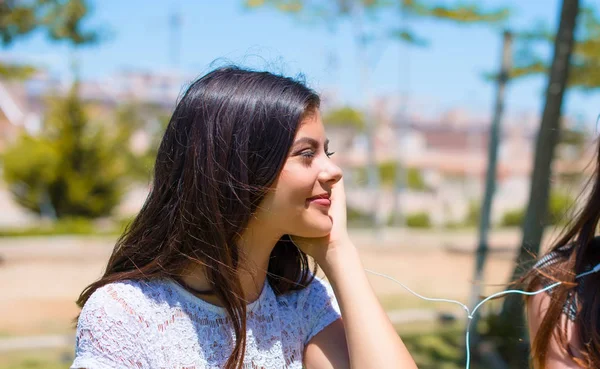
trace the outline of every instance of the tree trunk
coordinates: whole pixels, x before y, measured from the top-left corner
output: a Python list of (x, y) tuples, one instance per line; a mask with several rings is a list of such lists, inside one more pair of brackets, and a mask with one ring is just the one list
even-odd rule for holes
[(380, 203), (381, 199), (380, 176), (376, 153), (376, 122), (370, 106), (371, 98), (370, 74), (368, 59), (368, 54), (364, 24), (364, 5), (361, 1), (353, 3), (353, 13), (355, 40), (357, 47), (360, 70), (361, 91), (365, 107), (365, 116), (367, 143), (367, 167), (366, 165), (368, 188), (369, 196), (371, 200), (371, 209), (372, 224), (375, 236), (377, 239), (381, 238), (381, 232), (384, 225), (383, 220), (380, 215)]
[[(579, 0), (563, 0), (560, 16), (560, 21), (554, 46), (554, 53), (546, 93), (545, 104), (542, 119), (537, 138), (534, 164), (528, 205), (523, 226), (523, 232), (521, 246), (510, 282), (517, 281), (529, 267), (539, 251), (547, 217), (551, 174), (551, 164), (553, 159), (555, 147), (559, 139), (560, 119), (564, 93), (567, 85), (570, 59), (574, 43), (574, 37), (577, 15), (579, 11)], [(519, 340), (526, 337), (526, 326), (524, 318), (523, 301), (522, 296), (513, 294), (507, 297), (503, 306), (499, 322), (501, 327), (515, 327), (506, 336), (506, 348), (512, 347), (517, 348)], [(511, 361), (518, 360), (516, 366), (528, 362), (520, 355), (508, 353), (505, 357)]]
[[(478, 247), (476, 251), (476, 264), (469, 302), (469, 307), (473, 307), (479, 302), (481, 294), (481, 284), (483, 277), (484, 268), (489, 249), (488, 240), (488, 233), (491, 222), (491, 212), (496, 186), (497, 166), (498, 148), (500, 143), (501, 133), (501, 125), (504, 109), (505, 92), (509, 74), (512, 63), (512, 34), (506, 30), (503, 34), (503, 39), (500, 70), (497, 81), (496, 99), (493, 119), (490, 128), (488, 150), (488, 163), (486, 177), (485, 192), (484, 199), (482, 204), (479, 228), (479, 240)], [(471, 341), (473, 345), (478, 345), (479, 337), (477, 329), (478, 315), (474, 315), (472, 319), (471, 325), (473, 329), (471, 336)]]

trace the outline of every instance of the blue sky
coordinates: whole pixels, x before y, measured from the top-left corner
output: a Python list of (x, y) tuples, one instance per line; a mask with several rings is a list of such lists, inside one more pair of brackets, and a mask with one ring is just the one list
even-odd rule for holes
[[(83, 77), (99, 79), (123, 68), (142, 68), (148, 70), (161, 70), (179, 68), (194, 75), (199, 75), (209, 70), (214, 61), (227, 61), (292, 75), (304, 73), (309, 84), (318, 90), (335, 88), (343, 102), (360, 105), (363, 97), (357, 53), (351, 22), (342, 20), (334, 27), (300, 21), (270, 9), (250, 10), (244, 8), (241, 0), (127, 0), (97, 0), (93, 2), (93, 13), (87, 24), (100, 26), (105, 30), (106, 40), (97, 46), (83, 48), (77, 51)], [(392, 40), (380, 42), (370, 48), (370, 93), (376, 95), (393, 94), (407, 90), (414, 98), (429, 102), (432, 111), (441, 111), (450, 107), (461, 106), (478, 113), (487, 114), (492, 110), (494, 90), (493, 85), (482, 78), (482, 74), (497, 69), (501, 45), (500, 30), (477, 26), (461, 26), (445, 23), (412, 19), (408, 22), (418, 34), (429, 41), (428, 47), (409, 47)], [(45, 66), (57, 74), (68, 74), (70, 48), (66, 46), (49, 43), (41, 34), (37, 34), (3, 51), (0, 55), (30, 61)], [(482, 5), (493, 7), (508, 5), (515, 11), (509, 25), (513, 29), (522, 28), (541, 20), (556, 28), (560, 0), (481, 0)], [(533, 77), (513, 83), (507, 91), (507, 112), (541, 112), (545, 82), (544, 77)], [(600, 112), (600, 93), (585, 94), (574, 92), (568, 94), (566, 114), (581, 117), (592, 126)], [(181, 51), (178, 64), (174, 65), (171, 51), (169, 15), (176, 8), (182, 15), (180, 38)], [(381, 16), (379, 27), (387, 27), (400, 21), (394, 13)]]

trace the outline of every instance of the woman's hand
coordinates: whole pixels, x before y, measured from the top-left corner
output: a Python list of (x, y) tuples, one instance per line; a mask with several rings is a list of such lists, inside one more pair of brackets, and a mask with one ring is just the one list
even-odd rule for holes
[(310, 238), (295, 236), (291, 236), (294, 243), (303, 251), (314, 258), (322, 266), (327, 263), (328, 256), (342, 248), (351, 245), (348, 234), (347, 224), (346, 198), (344, 189), (343, 178), (332, 186), (331, 195), (331, 206), (329, 210), (329, 216), (332, 221), (332, 228), (330, 233), (326, 236), (318, 238)]
[(292, 237), (293, 241), (305, 252), (314, 258), (324, 272), (333, 289), (336, 298), (341, 310), (342, 320), (330, 325), (315, 336), (309, 343), (306, 349), (305, 363), (307, 368), (339, 368), (418, 369), (379, 302), (366, 276), (358, 251), (350, 241), (347, 230), (346, 205), (343, 183), (339, 181), (332, 187), (331, 204), (329, 211), (333, 224), (330, 234), (324, 237), (315, 238)]

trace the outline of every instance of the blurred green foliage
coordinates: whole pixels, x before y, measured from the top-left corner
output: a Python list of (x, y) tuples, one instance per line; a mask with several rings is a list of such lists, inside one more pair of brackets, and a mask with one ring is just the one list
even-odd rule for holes
[[(575, 44), (571, 61), (568, 83), (568, 87), (576, 87), (585, 90), (591, 90), (600, 87), (600, 14), (590, 6), (580, 10), (578, 23), (575, 35)], [(517, 33), (517, 38), (520, 42), (520, 47), (515, 56), (515, 65), (511, 72), (511, 78), (518, 78), (530, 76), (548, 74), (550, 67), (550, 57), (544, 57), (538, 54), (535, 46), (539, 43), (551, 45), (554, 41), (555, 35), (546, 24), (536, 24), (531, 29), (523, 31)]]
[(35, 213), (53, 218), (76, 217), (95, 218), (108, 215), (120, 201), (127, 182), (126, 175), (128, 170), (127, 161), (128, 141), (131, 133), (124, 134), (119, 129), (111, 130), (100, 122), (90, 121), (86, 113), (86, 108), (77, 95), (78, 84), (74, 84), (67, 97), (54, 97), (48, 100), (49, 108), (40, 134), (33, 136), (23, 133), (14, 145), (7, 148), (3, 155), (4, 167), (4, 179), (17, 202)]
[[(415, 168), (407, 168), (404, 173), (406, 182), (404, 187), (417, 191), (423, 191), (428, 190), (420, 171)], [(392, 186), (396, 175), (397, 167), (396, 163), (392, 161), (388, 161), (379, 164), (378, 167), (380, 178), (380, 183), (384, 186)], [(357, 168), (357, 172), (356, 179), (358, 183), (367, 183), (367, 177), (366, 168), (362, 167), (363, 168)]]
[(432, 225), (429, 214), (424, 212), (418, 212), (420, 213), (408, 214), (405, 220), (407, 227), (412, 228), (431, 228)]
[[(567, 194), (556, 191), (552, 191), (549, 199), (547, 220), (546, 221), (546, 225), (557, 225), (564, 224), (569, 219), (568, 216), (575, 202), (573, 198)], [(525, 209), (515, 209), (509, 211), (502, 216), (501, 226), (511, 227), (512, 226), (522, 226), (525, 215)]]
[(54, 222), (38, 226), (16, 229), (18, 228), (0, 229), (0, 237), (15, 237), (64, 235), (91, 235), (100, 234), (96, 228), (90, 220), (86, 218), (76, 218), (70, 217), (60, 219)]
[[(334, 27), (336, 19), (356, 14), (357, 4), (363, 8), (369, 21), (376, 23), (381, 15), (393, 12), (401, 12), (413, 18), (427, 19), (451, 22), (459, 24), (484, 24), (495, 25), (508, 19), (511, 11), (506, 7), (494, 9), (488, 9), (475, 2), (466, 3), (459, 1), (443, 4), (439, 2), (432, 3), (428, 1), (418, 0), (398, 0), (394, 1), (382, 0), (367, 0), (355, 1), (347, 0), (325, 1), (303, 0), (243, 0), (244, 5), (249, 9), (272, 8), (282, 12), (313, 23), (322, 22), (329, 28)], [(387, 38), (418, 46), (426, 45), (427, 41), (404, 22), (387, 28), (380, 27), (380, 33)], [(373, 40), (373, 35), (365, 35), (362, 41)]]
[(65, 369), (69, 367), (73, 360), (73, 349), (39, 349), (37, 350), (16, 351), (4, 353), (0, 357), (0, 369)]
[(351, 107), (346, 106), (338, 109), (331, 110), (323, 117), (323, 121), (326, 126), (345, 127), (349, 127), (353, 128), (357, 131), (360, 132), (364, 131), (365, 127), (365, 121), (364, 114), (360, 111)]
[[(0, 2), (0, 43), (2, 47), (6, 47), (36, 31), (43, 31), (51, 41), (65, 41), (75, 46), (94, 43), (100, 40), (98, 31), (83, 30), (83, 20), (90, 14), (90, 6), (86, 0), (34, 0), (28, 1), (6, 0)], [(32, 66), (13, 64), (2, 62), (0, 66), (0, 77), (7, 79), (24, 79), (31, 75), (35, 70)]]
[(388, 226), (392, 227), (400, 225), (410, 228), (427, 229), (432, 227), (431, 219), (429, 213), (425, 212), (414, 212), (416, 213), (402, 214), (389, 214), (387, 222)]
[(584, 147), (587, 141), (586, 132), (574, 129), (562, 128), (560, 138), (560, 143), (564, 145), (569, 145), (581, 149)]
[(89, 5), (86, 0), (40, 0), (24, 1), (9, 0), (0, 2), (0, 38), (2, 45), (6, 46), (35, 30), (44, 30), (49, 38), (56, 41), (68, 41), (76, 45), (97, 42), (98, 34), (92, 31), (83, 31), (82, 26), (82, 21), (89, 13)]
[(525, 209), (514, 209), (506, 212), (503, 216), (501, 222), (501, 226), (506, 227), (518, 227), (522, 226), (524, 218), (525, 213)]
[(99, 224), (91, 219), (78, 217), (67, 217), (50, 222), (46, 222), (38, 225), (22, 228), (16, 228), (12, 227), (6, 228), (0, 228), (0, 237), (26, 237), (49, 236), (73, 235), (86, 236), (113, 236), (122, 234), (134, 218), (128, 217), (120, 219), (103, 219)]
[(368, 227), (372, 226), (372, 218), (370, 213), (357, 209), (353, 207), (347, 207), (347, 217), (348, 225), (353, 228)]
[[(400, 334), (408, 350), (413, 357), (419, 369), (461, 369), (465, 368), (464, 355), (464, 331), (461, 324), (459, 326), (446, 328), (442, 327), (430, 332), (422, 332), (411, 334)], [(474, 356), (471, 365), (471, 369), (482, 369), (486, 367), (478, 363)]]
[(481, 204), (478, 202), (473, 201), (469, 205), (467, 212), (464, 222), (463, 226), (474, 227), (478, 226), (480, 221), (481, 215)]

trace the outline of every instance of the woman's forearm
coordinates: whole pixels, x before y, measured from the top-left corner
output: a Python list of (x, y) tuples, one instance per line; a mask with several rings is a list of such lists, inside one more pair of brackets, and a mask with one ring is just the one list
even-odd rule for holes
[(346, 335), (351, 366), (353, 368), (399, 368), (414, 369), (416, 365), (376, 297), (367, 278), (357, 251), (353, 244), (348, 241), (343, 245), (339, 245), (329, 252), (321, 265), (332, 286), (341, 309)]

